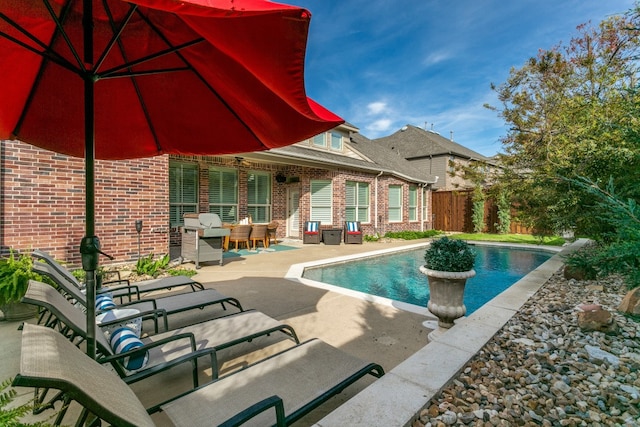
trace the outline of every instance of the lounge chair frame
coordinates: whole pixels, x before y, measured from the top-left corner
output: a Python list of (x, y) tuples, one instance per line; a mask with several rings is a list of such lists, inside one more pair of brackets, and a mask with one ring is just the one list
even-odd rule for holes
[[(145, 318), (164, 316), (165, 329), (169, 328), (167, 316), (195, 309), (202, 309), (207, 306), (220, 304), (223, 310), (227, 310), (226, 304), (236, 307), (239, 311), (243, 311), (241, 303), (235, 298), (226, 296), (213, 289), (205, 289), (200, 291), (177, 294), (154, 298), (143, 298), (119, 304), (119, 307), (136, 308), (146, 315)], [(59, 290), (75, 301), (86, 307), (86, 295), (74, 284), (66, 280), (64, 276), (59, 273), (58, 269), (54, 268), (49, 263), (33, 262), (32, 270), (47, 276), (55, 282)], [(102, 288), (100, 292), (111, 292), (110, 288)], [(158, 331), (157, 320), (154, 320), (156, 333)]]
[[(159, 290), (170, 290), (177, 287), (189, 286), (192, 291), (203, 290), (205, 289), (203, 285), (189, 277), (182, 275), (156, 279), (145, 280), (132, 283), (127, 279), (122, 279), (119, 271), (114, 271), (117, 279), (104, 282), (103, 284), (109, 287), (114, 297), (118, 297), (122, 303), (122, 298), (126, 296), (131, 300), (131, 296), (135, 295), (137, 299), (140, 299), (141, 295), (147, 293)], [(56, 271), (63, 279), (81, 289), (84, 288), (84, 284), (78, 281), (74, 275), (66, 268), (58, 262), (49, 254), (43, 251), (37, 249), (32, 252), (32, 256), (36, 259), (44, 262)]]
[[(145, 410), (131, 389), (117, 380), (55, 331), (39, 326), (26, 324), (23, 333), (21, 367), (13, 382), (13, 386), (45, 387), (59, 389), (67, 402), (74, 400), (85, 408), (77, 425), (96, 425), (100, 423), (93, 416), (112, 425), (144, 427), (156, 425), (148, 414), (163, 410), (175, 426), (211, 425), (235, 426), (248, 420), (252, 425), (289, 425), (367, 374), (379, 377), (385, 374), (380, 365), (364, 362), (318, 340), (311, 340), (286, 350), (220, 379)], [(327, 373), (316, 381), (302, 381), (299, 385), (303, 391), (299, 393), (287, 386), (273, 384), (273, 378), (297, 379), (299, 374), (317, 375), (318, 371)], [(92, 372), (91, 378), (84, 378), (80, 372)], [(265, 411), (274, 408), (275, 416)], [(244, 396), (242, 400), (237, 399), (238, 395)], [(237, 384), (247, 384), (241, 388)], [(206, 404), (201, 404), (204, 397)]]

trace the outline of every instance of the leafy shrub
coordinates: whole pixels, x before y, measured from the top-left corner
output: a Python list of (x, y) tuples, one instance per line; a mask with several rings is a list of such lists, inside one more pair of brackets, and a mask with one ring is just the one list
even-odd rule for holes
[(599, 262), (598, 257), (598, 249), (594, 246), (588, 246), (590, 247), (585, 247), (578, 251), (574, 252), (566, 257), (564, 261), (566, 265), (570, 270), (573, 276), (581, 276), (582, 279), (587, 280), (595, 280), (598, 274), (597, 263)]
[(585, 178), (581, 178), (572, 182), (582, 187), (589, 194), (595, 197), (597, 201), (595, 207), (598, 221), (605, 225), (609, 226), (612, 231), (606, 235), (597, 236), (600, 240), (600, 245), (589, 255), (592, 265), (597, 266), (599, 274), (604, 276), (615, 273), (623, 275), (629, 288), (634, 288), (640, 286), (640, 208), (634, 198), (625, 199), (617, 194), (611, 178), (604, 188)]
[(497, 213), (498, 221), (495, 225), (496, 229), (499, 234), (505, 234), (509, 233), (511, 225), (511, 204), (508, 195), (505, 191), (501, 191), (496, 200), (497, 208)]
[(433, 241), (427, 249), (424, 256), (425, 262), (425, 267), (432, 270), (454, 272), (462, 272), (471, 270), (474, 266), (476, 256), (475, 252), (468, 243), (462, 240), (451, 239), (447, 237), (444, 237)]
[(45, 281), (40, 274), (35, 273), (32, 269), (32, 260), (30, 256), (26, 254), (21, 254), (16, 258), (13, 251), (11, 251), (9, 258), (0, 259), (0, 304), (6, 304), (14, 302), (19, 302), (24, 295), (27, 289), (29, 280)]
[(150, 253), (148, 256), (139, 258), (136, 264), (135, 272), (140, 275), (147, 275), (151, 276), (155, 278), (156, 277), (167, 268), (170, 260), (168, 253), (154, 261), (154, 254)]
[(395, 238), (407, 240), (413, 240), (433, 237), (437, 235), (442, 234), (442, 232), (437, 230), (429, 230), (425, 231), (411, 231), (391, 232), (387, 232), (383, 237), (391, 238)]
[(473, 206), (472, 213), (472, 221), (474, 225), (474, 232), (479, 233), (483, 232), (485, 228), (485, 222), (484, 218), (485, 214), (485, 195), (480, 185), (477, 185), (474, 189), (472, 196), (472, 202)]

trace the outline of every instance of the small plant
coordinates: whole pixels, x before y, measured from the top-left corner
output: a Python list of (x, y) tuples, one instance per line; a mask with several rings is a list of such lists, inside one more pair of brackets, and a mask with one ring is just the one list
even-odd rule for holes
[(147, 275), (151, 276), (155, 278), (166, 269), (169, 263), (170, 259), (168, 253), (154, 261), (154, 254), (150, 253), (147, 257), (142, 257), (136, 262), (135, 272), (140, 275)]
[(28, 286), (29, 280), (34, 280), (43, 281), (42, 276), (32, 271), (32, 261), (29, 255), (23, 254), (16, 257), (13, 251), (11, 251), (9, 258), (0, 259), (0, 305), (20, 302), (26, 291)]
[(0, 425), (8, 427), (47, 427), (51, 425), (45, 422), (29, 423), (20, 422), (20, 419), (34, 409), (31, 402), (9, 408), (8, 406), (13, 402), (17, 394), (16, 390), (12, 388), (8, 389), (13, 381), (9, 380), (5, 380), (0, 383)]
[(573, 278), (581, 280), (595, 280), (598, 274), (596, 266), (598, 262), (598, 253), (596, 247), (586, 247), (581, 250), (575, 252), (567, 256), (564, 261), (565, 263), (565, 278)]
[(476, 254), (467, 242), (461, 240), (451, 239), (447, 237), (432, 241), (425, 253), (425, 268), (432, 270), (452, 272), (465, 272), (473, 269), (475, 261)]

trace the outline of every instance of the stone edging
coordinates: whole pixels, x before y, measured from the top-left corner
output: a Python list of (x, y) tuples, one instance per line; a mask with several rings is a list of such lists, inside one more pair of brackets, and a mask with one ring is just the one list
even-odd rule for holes
[(437, 394), (454, 378), (472, 357), (491, 339), (538, 289), (544, 285), (563, 264), (563, 257), (585, 245), (589, 241), (580, 239), (558, 253), (479, 309), (470, 316), (460, 320), (447, 332), (420, 350), (344, 404), (315, 424), (315, 427), (356, 426), (371, 427), (410, 426), (415, 417), (428, 403)]

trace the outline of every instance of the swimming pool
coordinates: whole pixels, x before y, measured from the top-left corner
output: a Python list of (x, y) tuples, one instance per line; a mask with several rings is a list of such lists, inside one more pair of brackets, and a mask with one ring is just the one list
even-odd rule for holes
[[(419, 271), (419, 267), (424, 264), (424, 254), (426, 245), (410, 250), (305, 268), (302, 277), (307, 279), (393, 300), (426, 308), (429, 297), (427, 278)], [(477, 255), (475, 266), (476, 276), (467, 281), (464, 300), (468, 314), (473, 312), (551, 257), (555, 253), (542, 250), (495, 246), (473, 245)]]

